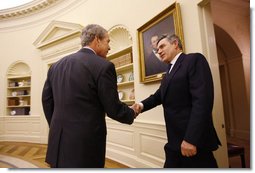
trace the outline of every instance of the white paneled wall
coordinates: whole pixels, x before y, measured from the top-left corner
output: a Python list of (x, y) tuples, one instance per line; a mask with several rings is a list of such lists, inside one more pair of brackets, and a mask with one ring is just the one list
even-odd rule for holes
[(164, 163), (165, 158), (164, 151), (164, 146), (167, 140), (166, 135), (165, 126), (162, 124), (155, 124), (148, 122), (143, 122), (135, 121), (132, 125), (128, 125), (122, 124), (107, 118), (107, 148), (106, 157), (115, 160), (128, 166), (134, 168), (162, 168)]
[[(140, 122), (136, 121), (131, 125), (122, 124), (113, 120), (106, 118), (107, 124), (107, 138), (106, 157), (128, 166), (132, 168), (162, 168), (164, 163), (165, 158), (164, 151), (164, 146), (166, 143), (166, 134), (164, 125), (150, 123), (148, 122)], [(8, 141), (33, 142), (37, 143), (41, 141), (40, 129), (41, 125), (40, 116), (17, 116), (13, 117), (9, 116), (0, 117), (0, 141)]]
[(0, 116), (0, 140), (3, 138), (1, 138), (4, 133), (4, 128), (3, 117)]
[(0, 140), (3, 141), (18, 141), (25, 142), (23, 141), (29, 142), (33, 142), (37, 143), (40, 142), (41, 134), (40, 129), (41, 125), (41, 121), (40, 116), (3, 116), (5, 117), (0, 117)]

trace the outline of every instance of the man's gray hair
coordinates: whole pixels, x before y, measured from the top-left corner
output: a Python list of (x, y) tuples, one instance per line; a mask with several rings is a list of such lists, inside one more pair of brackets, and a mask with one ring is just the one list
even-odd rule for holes
[(178, 46), (182, 51), (183, 49), (182, 43), (180, 39), (177, 35), (173, 34), (172, 35), (168, 34), (163, 34), (159, 39), (157, 43), (158, 44), (161, 40), (165, 38), (171, 43), (174, 43), (172, 42), (176, 41), (178, 42)]
[(81, 43), (82, 47), (89, 45), (95, 38), (96, 37), (98, 37), (100, 40), (104, 38), (106, 33), (107, 33), (107, 30), (102, 27), (102, 26), (95, 24), (91, 24), (87, 25), (82, 31), (81, 36)]

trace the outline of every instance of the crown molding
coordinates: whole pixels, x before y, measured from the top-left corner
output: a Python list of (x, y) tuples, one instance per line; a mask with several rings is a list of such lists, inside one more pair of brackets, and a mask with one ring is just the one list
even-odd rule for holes
[[(37, 10), (28, 14), (4, 19), (0, 19), (0, 33), (9, 32), (15, 31), (14, 32), (21, 30), (39, 26), (45, 26), (52, 21), (56, 20), (61, 16), (80, 6), (80, 5), (85, 3), (89, 0), (51, 0), (52, 4), (40, 10)], [(47, 0), (35, 0), (32, 2), (35, 6), (36, 2), (42, 2)], [(25, 6), (32, 6), (34, 5), (25, 4)], [(1, 10), (0, 13), (0, 17), (2, 13), (2, 11)]]
[(0, 10), (0, 21), (12, 19), (21, 17), (30, 15), (40, 11), (47, 8), (51, 6), (57, 2), (63, 0), (36, 0), (32, 1), (23, 5), (12, 8), (4, 9), (5, 10)]

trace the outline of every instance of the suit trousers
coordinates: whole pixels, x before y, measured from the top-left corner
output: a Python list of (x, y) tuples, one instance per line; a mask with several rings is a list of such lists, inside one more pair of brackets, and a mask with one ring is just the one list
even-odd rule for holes
[(196, 155), (191, 157), (182, 156), (181, 151), (173, 151), (165, 148), (166, 158), (165, 165), (164, 163), (164, 168), (218, 168), (218, 166), (215, 158), (212, 151), (201, 151), (203, 150), (198, 151)]

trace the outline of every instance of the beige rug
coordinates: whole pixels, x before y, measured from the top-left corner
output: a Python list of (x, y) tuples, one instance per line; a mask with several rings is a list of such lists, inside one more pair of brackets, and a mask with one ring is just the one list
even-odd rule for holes
[(31, 163), (21, 159), (14, 157), (3, 155), (0, 154), (0, 167), (3, 168), (38, 168), (37, 166)]

